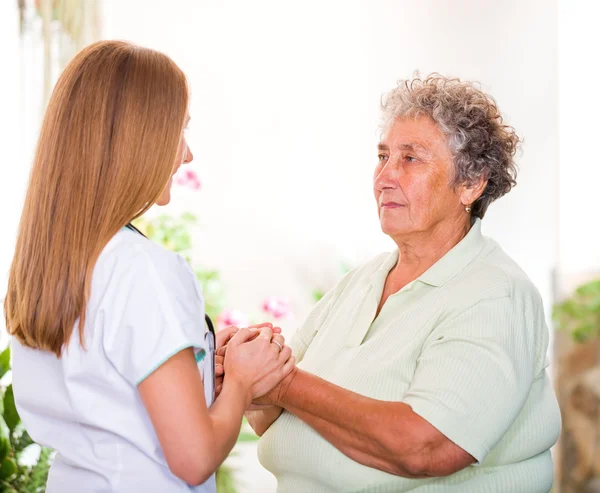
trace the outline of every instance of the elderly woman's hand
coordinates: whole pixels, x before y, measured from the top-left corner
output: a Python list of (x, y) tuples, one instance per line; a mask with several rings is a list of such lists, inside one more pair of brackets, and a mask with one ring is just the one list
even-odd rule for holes
[(266, 394), (258, 398), (253, 400), (251, 410), (262, 409), (266, 407), (275, 405), (278, 406), (284, 401), (286, 394), (291, 384), (297, 373), (298, 369), (295, 365), (295, 359), (292, 355), (294, 367), (290, 373)]

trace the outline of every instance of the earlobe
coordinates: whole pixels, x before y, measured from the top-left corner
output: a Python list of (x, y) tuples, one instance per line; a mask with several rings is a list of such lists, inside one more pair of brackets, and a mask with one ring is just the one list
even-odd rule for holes
[(480, 179), (470, 185), (465, 187), (462, 194), (461, 199), (462, 204), (466, 206), (472, 204), (479, 199), (485, 190), (487, 183), (487, 179)]

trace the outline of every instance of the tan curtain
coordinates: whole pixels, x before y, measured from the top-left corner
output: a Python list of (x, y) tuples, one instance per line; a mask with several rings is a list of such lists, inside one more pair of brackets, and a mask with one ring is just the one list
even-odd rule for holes
[[(48, 100), (56, 77), (76, 53), (88, 44), (101, 38), (100, 0), (33, 0), (33, 6), (37, 15), (41, 18), (41, 38), (43, 46), (43, 66), (44, 76), (43, 93), (44, 107)], [(22, 13), (27, 9), (29, 0), (18, 0)]]

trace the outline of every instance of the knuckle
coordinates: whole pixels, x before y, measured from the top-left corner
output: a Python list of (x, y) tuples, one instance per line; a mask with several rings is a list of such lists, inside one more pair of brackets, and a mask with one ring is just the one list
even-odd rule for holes
[(247, 328), (242, 328), (238, 330), (236, 335), (242, 336), (246, 336), (251, 331)]

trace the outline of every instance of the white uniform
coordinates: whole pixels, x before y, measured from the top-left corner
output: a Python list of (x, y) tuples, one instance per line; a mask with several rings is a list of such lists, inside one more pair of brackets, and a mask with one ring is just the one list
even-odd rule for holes
[(137, 233), (123, 228), (105, 247), (94, 269), (84, 331), (84, 348), (80, 344), (77, 326), (60, 360), (52, 353), (29, 349), (13, 340), (13, 383), (17, 407), (26, 428), (34, 440), (58, 451), (49, 475), (46, 493), (187, 493), (191, 492), (214, 493), (216, 489), (214, 477), (199, 487), (191, 487), (170, 472), (153, 427), (138, 393), (137, 385), (169, 358), (185, 348), (194, 347), (201, 373), (204, 363), (206, 326), (204, 320), (204, 304), (199, 286), (193, 272), (183, 258), (158, 246)]

